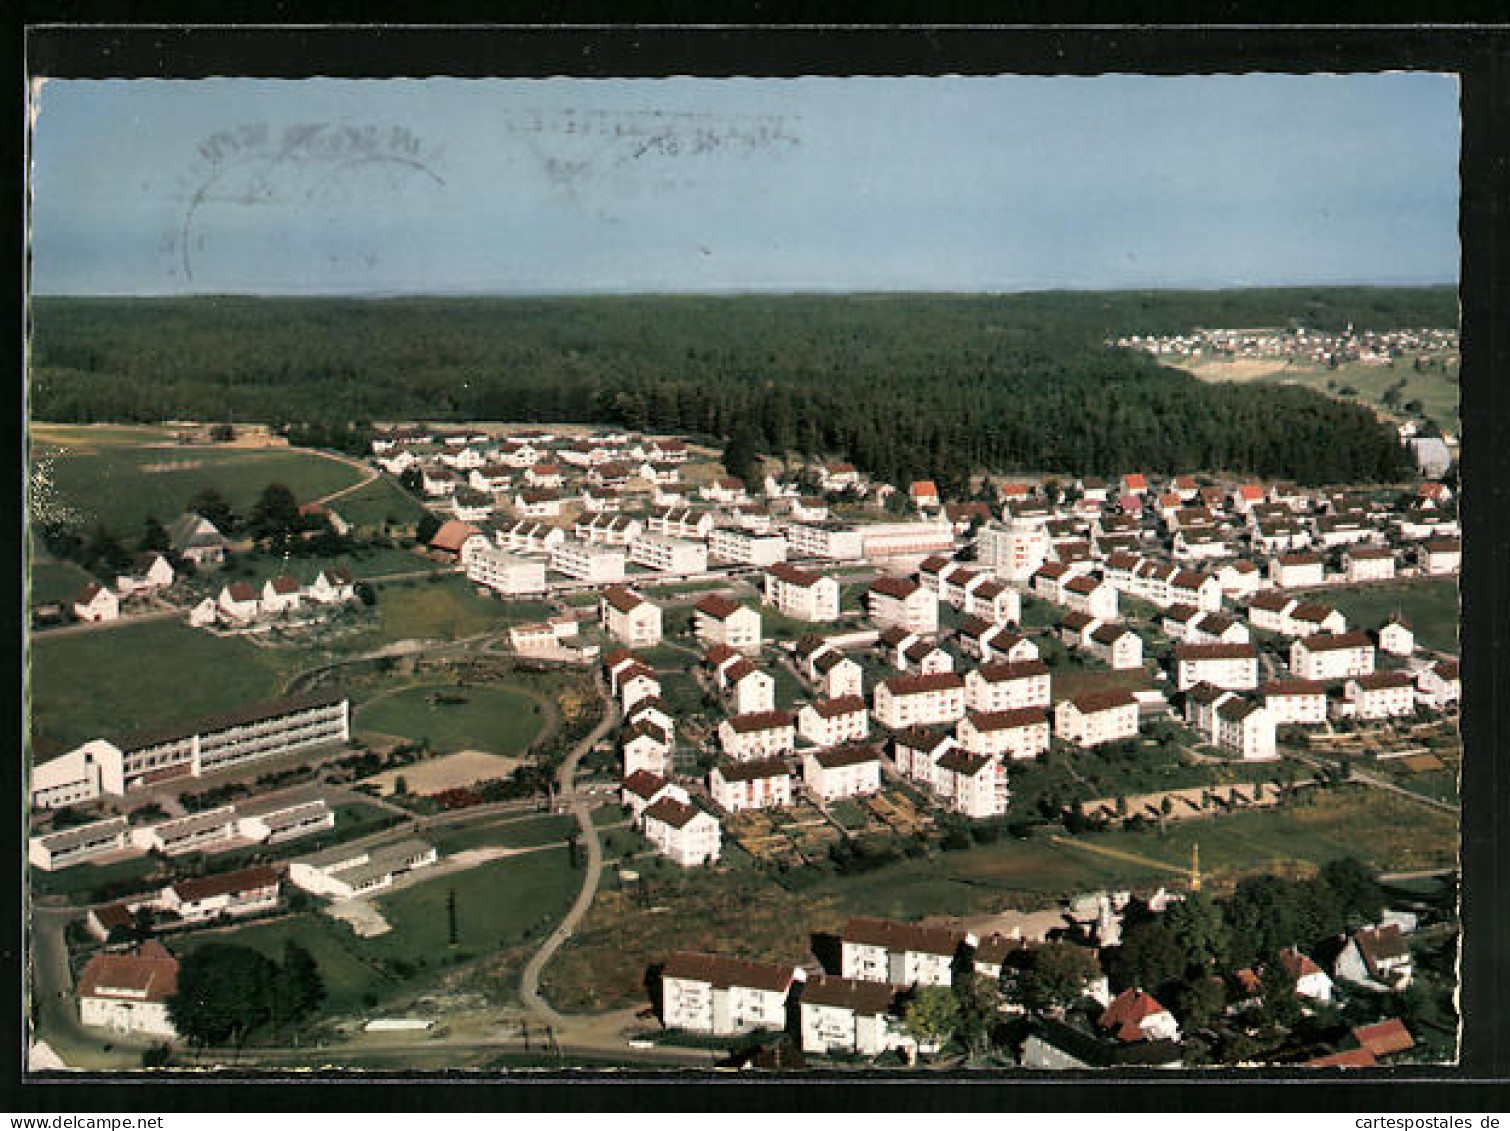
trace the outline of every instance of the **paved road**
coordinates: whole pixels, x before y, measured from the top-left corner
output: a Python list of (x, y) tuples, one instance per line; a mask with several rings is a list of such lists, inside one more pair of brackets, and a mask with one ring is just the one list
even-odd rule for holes
[(521, 980), (521, 999), (528, 1010), (538, 1018), (556, 1029), (567, 1029), (575, 1023), (551, 1007), (540, 994), (539, 983), (544, 968), (581, 922), (595, 897), (602, 866), (602, 848), (592, 817), (588, 798), (577, 792), (574, 780), (578, 765), (587, 752), (618, 723), (618, 710), (607, 690), (600, 671), (594, 677), (595, 686), (605, 702), (605, 714), (599, 724), (572, 749), (560, 768), (558, 776), (561, 797), (566, 800), (582, 831), (582, 837), (587, 849), (586, 874), (576, 900), (562, 921), (526, 965)]
[(123, 615), (113, 620), (79, 622), (58, 627), (31, 630), (32, 638), (61, 636), (110, 630), (153, 621), (157, 621), (187, 615), (187, 610), (176, 607)]

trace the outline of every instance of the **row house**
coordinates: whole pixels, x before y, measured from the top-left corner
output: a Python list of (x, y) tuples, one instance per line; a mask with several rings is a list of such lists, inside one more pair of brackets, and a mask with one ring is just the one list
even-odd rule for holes
[(1399, 671), (1383, 671), (1348, 679), (1344, 689), (1344, 702), (1349, 705), (1352, 716), (1361, 719), (1393, 718), (1411, 714), (1415, 711), (1415, 687), (1410, 675)]
[(1184, 642), (1194, 644), (1241, 644), (1251, 642), (1251, 634), (1246, 624), (1219, 613), (1208, 612), (1198, 614), (1184, 625)]
[(708, 567), (707, 548), (703, 543), (656, 534), (642, 534), (630, 544), (629, 555), (632, 562), (663, 572), (680, 575), (705, 573)]
[(616, 514), (595, 514), (582, 516), (574, 523), (573, 534), (578, 540), (586, 543), (627, 547), (644, 533), (644, 524), (640, 519)]
[(621, 548), (564, 538), (550, 550), (548, 560), (550, 570), (574, 579), (599, 584), (611, 584), (624, 581), (626, 574), (626, 555)]
[(876, 793), (881, 789), (881, 767), (879, 755), (875, 748), (861, 745), (846, 745), (804, 752), (802, 762), (804, 782), (811, 791), (826, 802)]
[(518, 520), (499, 528), (495, 533), (494, 540), (500, 549), (524, 553), (549, 554), (567, 540), (566, 532), (561, 528), (529, 520)]
[(661, 1019), (667, 1029), (713, 1036), (732, 1036), (755, 1032), (783, 1032), (787, 1026), (794, 988), (807, 979), (803, 968), (681, 950), (671, 955), (661, 970)]
[(856, 915), (848, 921), (841, 935), (841, 973), (845, 978), (903, 986), (952, 986), (956, 970), (962, 969), (967, 959), (967, 948), (974, 946), (975, 938), (967, 932), (951, 927), (931, 927)]
[(1305, 726), (1326, 724), (1327, 718), (1327, 699), (1326, 686), (1323, 682), (1302, 679), (1267, 682), (1260, 687), (1259, 693), (1276, 726), (1295, 725)]
[(881, 576), (873, 581), (867, 591), (867, 608), (870, 619), (882, 627), (897, 627), (913, 633), (932, 633), (938, 631), (938, 597), (916, 582), (901, 578)]
[(992, 624), (977, 617), (969, 617), (958, 630), (957, 640), (962, 651), (967, 655), (987, 663), (1000, 660), (1019, 662), (1038, 658), (1039, 652), (1036, 644), (1031, 640), (1013, 631), (1005, 624)]
[(1050, 725), (1047, 713), (1043, 708), (1033, 707), (993, 712), (968, 712), (957, 726), (956, 736), (961, 747), (972, 755), (986, 755), (1000, 759), (1022, 760), (1036, 758), (1050, 748)]
[(815, 622), (838, 620), (840, 609), (840, 589), (838, 581), (832, 577), (815, 574), (783, 562), (768, 567), (764, 572), (764, 600), (775, 606), (783, 615), (796, 619)]
[(45, 871), (58, 870), (95, 857), (125, 851), (131, 847), (131, 829), (126, 817), (117, 816), (40, 835), (29, 837), (28, 860), (30, 865)]
[(894, 677), (877, 684), (874, 695), (874, 714), (879, 723), (892, 729), (904, 729), (910, 726), (957, 722), (965, 713), (965, 680), (951, 671), (937, 674)]
[(715, 516), (711, 510), (682, 507), (669, 507), (654, 513), (646, 520), (645, 529), (650, 533), (668, 537), (693, 540), (707, 540), (715, 526)]
[(791, 774), (786, 762), (780, 758), (770, 758), (716, 765), (710, 773), (709, 788), (715, 802), (728, 812), (735, 813), (745, 809), (782, 808), (790, 806), (792, 799)]
[(983, 665), (966, 673), (964, 681), (966, 708), (972, 711), (988, 713), (1027, 708), (1048, 708), (1052, 697), (1052, 676), (1046, 663), (1037, 659), (1022, 661), (999, 661)]
[(1136, 699), (1127, 691), (1113, 690), (1061, 700), (1055, 707), (1054, 728), (1056, 735), (1066, 741), (1086, 748), (1134, 737), (1138, 732), (1138, 709)]
[(1177, 670), (1177, 690), (1185, 691), (1203, 681), (1225, 690), (1251, 690), (1257, 688), (1259, 659), (1256, 647), (1250, 643), (1237, 644), (1181, 644), (1176, 646), (1174, 652)]
[(615, 488), (587, 486), (583, 491), (580, 500), (584, 512), (595, 515), (608, 515), (622, 513), (624, 505), (623, 498)]
[(1309, 530), (1294, 518), (1283, 518), (1254, 523), (1249, 533), (1249, 544), (1254, 552), (1263, 555), (1276, 555), (1303, 551), (1314, 542)]
[(745, 565), (766, 566), (785, 561), (787, 554), (787, 540), (779, 534), (761, 533), (752, 530), (736, 527), (721, 526), (713, 529), (708, 538), (708, 548), (711, 555), (724, 561)]
[(647, 840), (657, 852), (683, 867), (693, 867), (716, 862), (721, 854), (721, 824), (715, 816), (690, 802), (664, 795), (646, 807), (643, 815), (642, 830)]
[(753, 714), (737, 715), (722, 721), (718, 728), (721, 751), (727, 756), (737, 761), (774, 757), (793, 753), (795, 746), (795, 718), (791, 713), (784, 711), (767, 711)]
[(1295, 640), (1291, 645), (1289, 664), (1292, 675), (1300, 679), (1319, 681), (1335, 681), (1373, 673), (1375, 665), (1374, 648), (1364, 633), (1355, 631), (1341, 634), (1321, 634)]
[(658, 645), (662, 639), (662, 613), (660, 607), (631, 590), (616, 585), (605, 590), (600, 598), (599, 606), (600, 622), (609, 634), (632, 647), (648, 647)]
[(797, 734), (817, 747), (833, 747), (849, 743), (863, 741), (869, 734), (868, 714), (865, 701), (859, 694), (832, 699), (826, 699), (804, 705), (797, 713)]
[(1395, 532), (1400, 539), (1406, 541), (1419, 541), (1435, 537), (1442, 538), (1455, 538), (1461, 533), (1460, 526), (1456, 520), (1427, 511), (1413, 510), (1398, 516), (1394, 521)]
[(756, 610), (742, 606), (721, 594), (708, 594), (694, 605), (694, 636), (706, 644), (719, 644), (742, 651), (759, 651), (762, 639), (762, 626), (760, 614)]

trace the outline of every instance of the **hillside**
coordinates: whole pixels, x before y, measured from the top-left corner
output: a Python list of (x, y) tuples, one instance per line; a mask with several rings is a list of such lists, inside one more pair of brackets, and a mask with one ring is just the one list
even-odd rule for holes
[(1169, 332), (1197, 325), (1269, 325), (1299, 322), (1319, 328), (1453, 325), (1457, 299), (1452, 289), (1312, 289), (1221, 292), (1046, 293), (1004, 296), (803, 296), (394, 299), (390, 300), (202, 298), (147, 300), (44, 298), (34, 302), (33, 415), (57, 421), (150, 421), (179, 417), (279, 422), (422, 419), (578, 420), (725, 437), (741, 428), (764, 451), (839, 452), (887, 479), (926, 474), (956, 487), (977, 468), (1111, 474), (1135, 466), (1154, 472), (1208, 468), (1313, 481), (1400, 479), (1408, 467), (1391, 435), (1366, 410), (1302, 389), (1208, 385), (1136, 353), (1104, 349), (1107, 334)]

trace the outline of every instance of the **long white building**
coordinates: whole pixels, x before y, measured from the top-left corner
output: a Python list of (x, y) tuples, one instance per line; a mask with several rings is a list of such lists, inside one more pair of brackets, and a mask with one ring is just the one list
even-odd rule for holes
[(543, 593), (546, 589), (545, 564), (537, 559), (530, 559), (507, 553), (490, 546), (479, 549), (470, 555), (464, 567), (468, 580), (507, 596), (512, 596)]

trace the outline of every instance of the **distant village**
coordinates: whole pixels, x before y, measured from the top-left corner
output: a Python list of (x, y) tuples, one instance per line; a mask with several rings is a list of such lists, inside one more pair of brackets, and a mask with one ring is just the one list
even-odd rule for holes
[(1459, 348), (1459, 331), (1446, 329), (1406, 329), (1390, 331), (1356, 330), (1350, 325), (1342, 332), (1309, 330), (1300, 328), (1234, 329), (1199, 329), (1177, 335), (1130, 335), (1106, 340), (1108, 345), (1141, 350), (1157, 356), (1190, 359), (1230, 360), (1249, 359), (1327, 366), (1343, 364), (1386, 365), (1409, 354), (1424, 355), (1453, 353)]
[[(682, 869), (724, 868), (732, 845), (759, 862), (768, 848), (763, 816), (804, 806), (878, 813), (901, 805), (923, 820), (1003, 821), (1014, 816), (1014, 775), (1059, 750), (1120, 755), (1177, 740), (1194, 758), (1237, 767), (1277, 762), (1283, 750), (1376, 749), (1380, 758), (1420, 756), (1426, 735), (1454, 725), (1461, 690), (1458, 655), (1422, 645), (1403, 614), (1357, 624), (1330, 595), (1459, 573), (1462, 552), (1453, 487), (1439, 477), (1405, 489), (1313, 488), (1208, 475), (985, 478), (975, 499), (943, 499), (933, 482), (878, 483), (847, 462), (763, 465), (757, 482), (738, 479), (687, 439), (606, 430), (413, 426), (379, 432), (369, 462), (422, 498), (433, 516), (419, 550), (489, 596), (551, 603), (555, 614), (508, 630), (514, 657), (593, 671), (611, 700), (619, 802), (652, 851)], [(919, 989), (1031, 970), (1044, 948), (1069, 944), (1093, 954), (1118, 944), (1125, 917), (1164, 915), (1201, 885), (1152, 892), (1100, 891), (999, 934), (943, 924), (851, 918), (830, 961), (796, 965), (687, 949), (666, 956), (654, 1005), (665, 1029), (713, 1037), (787, 1031), (803, 1055), (914, 1058), (937, 1049), (905, 1016)], [(318, 795), (270, 791), (184, 815), (59, 816), (213, 774), (256, 773), (268, 758), (340, 747), (351, 741), (351, 699), (328, 688), (143, 733), (101, 735), (32, 768), (30, 864), (50, 873), (85, 862), (283, 842), (330, 831), (333, 813)], [(422, 836), (355, 847), (336, 846), (271, 865), (189, 880), (87, 911), (97, 953), (76, 986), (83, 1024), (166, 1037), (177, 961), (159, 940), (124, 942), (144, 909), (188, 925), (262, 916), (297, 890), (309, 898), (353, 902), (445, 862)], [(1180, 1066), (1186, 1024), (1143, 985), (1116, 989), (1097, 972), (1047, 1011), (1003, 1006), (1023, 1067)], [(1326, 954), (1289, 948), (1276, 955), (1301, 1010), (1327, 1004), (1346, 986), (1377, 994), (1379, 1016), (1303, 1057), (1315, 1066), (1387, 1064), (1414, 1043), (1387, 1003), (1408, 985), (1420, 908), (1395, 908), (1339, 933)], [(1340, 334), (1224, 330), (1116, 343), (1161, 353), (1372, 361), (1398, 352), (1456, 348), (1446, 331)], [(308, 581), (229, 582), (181, 611), (186, 624), (217, 634), (252, 632), (360, 602), (351, 571), (328, 566)], [(208, 518), (186, 513), (169, 527), (170, 551), (144, 554), (114, 585), (90, 584), (71, 603), (77, 621), (109, 622), (177, 592), (176, 560), (210, 570), (233, 550)], [(1155, 823), (1277, 805), (1287, 788), (1254, 777), (1241, 783), (1079, 803), (1065, 819), (1099, 825), (1136, 819)], [(693, 680), (721, 709), (690, 725), (664, 678), (668, 644), (686, 649)], [(1241, 1012), (1269, 993), (1262, 969), (1218, 970), (1223, 1010)], [(778, 680), (800, 688), (796, 702), (778, 707)]]

